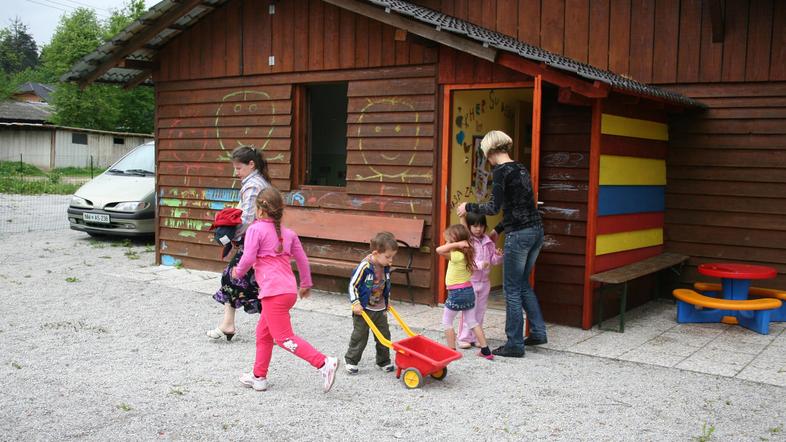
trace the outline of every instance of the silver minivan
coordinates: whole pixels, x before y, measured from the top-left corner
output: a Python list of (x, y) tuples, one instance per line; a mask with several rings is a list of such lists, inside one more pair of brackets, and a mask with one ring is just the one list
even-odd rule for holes
[(83, 231), (93, 236), (111, 235), (126, 236), (146, 236), (153, 235), (155, 231), (155, 142), (148, 142), (133, 149), (104, 172), (79, 188), (72, 197), (67, 212), (71, 229)]

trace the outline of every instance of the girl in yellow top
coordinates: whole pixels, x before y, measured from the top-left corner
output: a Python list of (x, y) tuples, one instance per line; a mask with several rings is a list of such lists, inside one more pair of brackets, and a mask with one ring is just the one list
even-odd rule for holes
[(436, 249), (437, 253), (449, 259), (446, 274), (445, 281), (448, 292), (442, 321), (445, 328), (445, 335), (448, 347), (456, 349), (456, 334), (453, 323), (459, 312), (463, 312), (465, 324), (474, 332), (481, 349), (479, 355), (492, 361), (493, 357), (487, 344), (483, 330), (475, 317), (475, 295), (471, 281), (472, 272), (475, 270), (474, 251), (469, 242), (470, 232), (464, 225), (456, 224), (447, 228), (443, 235), (446, 243)]

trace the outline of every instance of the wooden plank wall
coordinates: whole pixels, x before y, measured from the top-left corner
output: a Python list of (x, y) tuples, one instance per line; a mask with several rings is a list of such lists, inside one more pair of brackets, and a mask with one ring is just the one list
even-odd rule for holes
[[(274, 2), (277, 10), (273, 16), (268, 14), (268, 1), (234, 0), (217, 9), (168, 44), (160, 52), (160, 70), (156, 74), (157, 81), (187, 80), (249, 75), (427, 64), (437, 62), (438, 48), (394, 40), (394, 28), (325, 3), (320, 0), (292, 0)], [(274, 65), (269, 65), (269, 56), (275, 57)]]
[[(390, 217), (421, 218), (426, 222), (424, 246), (431, 250), (435, 158), (436, 80), (436, 49), (394, 40), (394, 29), (314, 0), (276, 1), (276, 15), (268, 15), (267, 2), (235, 1), (221, 7), (172, 42), (161, 52), (160, 69), (156, 74), (160, 247), (161, 263), (220, 271), (225, 265), (208, 229), (216, 211), (237, 201), (240, 182), (233, 177), (229, 154), (240, 143), (263, 147), (274, 185), (286, 193), (287, 204), (318, 210), (314, 216), (327, 216), (334, 211)], [(297, 84), (348, 81), (347, 160), (347, 188), (292, 187), (294, 102)], [(344, 291), (351, 268), (368, 252), (364, 244), (302, 238), (322, 288)], [(433, 302), (431, 253), (416, 253), (412, 277), (418, 301)], [(276, 56), (276, 65), (268, 66), (268, 55)], [(403, 264), (407, 253), (400, 253), (396, 260)], [(408, 297), (406, 290), (397, 290), (398, 296)]]
[(697, 98), (709, 106), (709, 110), (675, 117), (671, 124), (666, 202), (666, 249), (692, 256), (689, 269), (683, 278), (687, 281), (707, 280), (695, 271), (695, 266), (703, 262), (731, 261), (772, 266), (778, 270), (777, 279), (758, 282), (762, 286), (786, 289), (786, 176), (786, 82), (765, 83), (670, 85), (673, 89)]
[(709, 0), (419, 0), (414, 2), (443, 12), (603, 69), (608, 69), (646, 83), (673, 83), (723, 81), (763, 81), (786, 80), (786, 2), (775, 0), (739, 0), (722, 2), (725, 19), (723, 42), (713, 43)]
[(587, 196), (589, 185), (589, 163), (591, 112), (590, 108), (569, 106), (557, 103), (556, 91), (545, 86), (543, 100), (541, 142), (541, 161), (539, 199), (545, 203), (541, 208), (544, 222), (545, 242), (537, 263), (535, 288), (546, 320), (580, 327), (582, 312), (586, 238)]

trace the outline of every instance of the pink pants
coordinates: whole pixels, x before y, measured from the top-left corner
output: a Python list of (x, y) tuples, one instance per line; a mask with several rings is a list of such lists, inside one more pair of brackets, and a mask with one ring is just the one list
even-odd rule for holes
[(284, 294), (261, 298), (262, 310), (256, 331), (256, 356), (253, 371), (256, 377), (266, 377), (272, 354), (273, 347), (276, 343), (282, 348), (310, 363), (313, 367), (318, 368), (323, 365), (326, 357), (293, 332), (289, 311), (294, 305), (297, 299), (297, 294)]
[[(472, 285), (476, 296), (473, 320), (482, 327), (487, 306), (490, 290), (490, 281), (477, 281), (473, 280)], [(469, 322), (464, 319), (464, 315), (462, 313), (462, 320), (459, 326), (459, 333), (457, 339), (459, 341), (470, 343), (477, 342), (475, 335), (471, 329), (471, 324), (466, 323)]]

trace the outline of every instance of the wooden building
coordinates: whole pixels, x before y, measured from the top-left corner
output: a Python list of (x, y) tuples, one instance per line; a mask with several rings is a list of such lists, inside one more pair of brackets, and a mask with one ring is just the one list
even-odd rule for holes
[(515, 138), (517, 159), (530, 165), (544, 216), (547, 239), (536, 270), (536, 288), (547, 320), (588, 328), (593, 322), (593, 292), (588, 275), (673, 249), (693, 256), (691, 264), (720, 259), (766, 263), (779, 268), (778, 286), (786, 284), (784, 229), (786, 146), (783, 118), (786, 72), (786, 7), (772, 1), (506, 0), (367, 0), (164, 0), (111, 41), (83, 59), (64, 78), (86, 85), (95, 81), (154, 85), (156, 92), (157, 183), (160, 199), (157, 258), (163, 263), (218, 270), (224, 266), (207, 230), (216, 210), (237, 200), (238, 180), (233, 178), (228, 153), (239, 144), (252, 144), (265, 150), (274, 184), (287, 195), (288, 211), (318, 220), (324, 233), (302, 238), (321, 288), (343, 291), (352, 266), (366, 253), (366, 246), (350, 234), (369, 216), (378, 216), (380, 231), (404, 219), (423, 219), (424, 226), (411, 277), (417, 301), (431, 303), (440, 301), (443, 263), (432, 253), (458, 202), (487, 196), (489, 167), (477, 153), (477, 138), (490, 129), (505, 129)]

